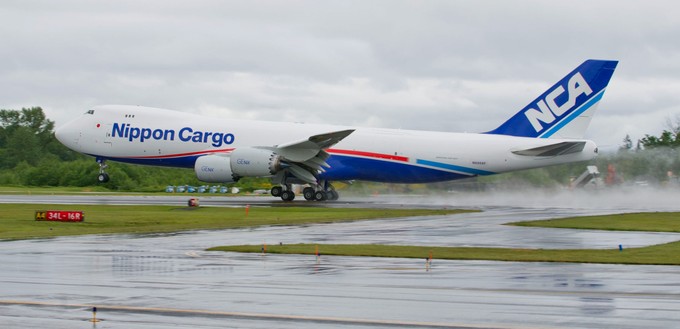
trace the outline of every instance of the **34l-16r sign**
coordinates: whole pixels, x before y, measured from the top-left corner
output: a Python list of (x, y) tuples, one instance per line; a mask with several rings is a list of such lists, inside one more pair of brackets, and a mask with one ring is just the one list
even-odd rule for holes
[(52, 210), (48, 210), (44, 211), (35, 211), (35, 221), (51, 221), (74, 222), (80, 222), (84, 221), (84, 215), (82, 211), (74, 211)]

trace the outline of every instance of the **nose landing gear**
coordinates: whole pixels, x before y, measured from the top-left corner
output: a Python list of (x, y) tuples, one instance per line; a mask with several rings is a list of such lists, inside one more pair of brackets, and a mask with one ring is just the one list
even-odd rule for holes
[(105, 159), (99, 158), (95, 159), (99, 165), (99, 173), (97, 177), (98, 184), (99, 183), (105, 183), (109, 181), (110, 180), (109, 176), (105, 171), (105, 169), (109, 166), (105, 163)]

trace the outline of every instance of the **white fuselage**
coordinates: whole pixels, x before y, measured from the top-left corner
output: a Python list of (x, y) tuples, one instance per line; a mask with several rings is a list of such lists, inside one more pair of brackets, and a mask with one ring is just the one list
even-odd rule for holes
[(59, 140), (73, 150), (103, 159), (144, 164), (192, 168), (198, 157), (213, 154), (225, 154), (242, 147), (270, 147), (305, 139), (311, 136), (346, 129), (354, 129), (354, 132), (326, 151), (331, 155), (327, 162), (331, 165), (321, 177), (330, 180), (362, 180), (407, 183), (443, 181), (479, 175), (486, 175), (573, 162), (590, 160), (597, 155), (596, 145), (591, 141), (585, 141), (585, 147), (579, 152), (554, 156), (534, 156), (520, 155), (512, 152), (559, 143), (564, 140), (484, 134), (437, 132), (391, 129), (346, 127), (329, 125), (240, 120), (213, 118), (181, 112), (144, 107), (115, 105), (96, 107), (77, 119), (59, 128), (56, 133)]

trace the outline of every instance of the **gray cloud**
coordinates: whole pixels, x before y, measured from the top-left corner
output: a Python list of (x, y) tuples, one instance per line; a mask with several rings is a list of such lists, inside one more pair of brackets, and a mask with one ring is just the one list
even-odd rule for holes
[(617, 59), (621, 61), (588, 134), (600, 145), (617, 145), (627, 133), (638, 139), (646, 133), (657, 134), (665, 127), (666, 118), (674, 118), (680, 111), (680, 45), (674, 40), (680, 33), (680, 23), (675, 16), (680, 6), (674, 1), (621, 2), (597, 1), (560, 3), (541, 1), (215, 1), (4, 1), (0, 6), (0, 108), (41, 105), (59, 125), (92, 105), (113, 103), (155, 106), (225, 117), (314, 122), (445, 131), (482, 131), (494, 128), (586, 58)]

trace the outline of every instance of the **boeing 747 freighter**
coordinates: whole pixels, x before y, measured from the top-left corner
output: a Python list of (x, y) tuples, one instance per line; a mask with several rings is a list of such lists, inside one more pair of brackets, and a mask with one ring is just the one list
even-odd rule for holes
[(332, 125), (255, 121), (207, 117), (184, 112), (137, 106), (112, 105), (92, 107), (78, 118), (58, 128), (55, 134), (59, 141), (71, 149), (95, 157), (100, 166), (99, 182), (110, 180), (106, 170), (108, 160), (138, 164), (190, 168), (194, 170), (199, 180), (210, 183), (233, 183), (244, 177), (270, 177), (274, 185), (270, 194), (290, 202), (296, 197), (291, 184), (306, 184), (303, 194), (306, 200), (335, 200), (339, 197), (331, 182), (359, 180), (395, 183), (424, 183), (444, 181), (589, 160), (597, 156), (598, 150), (593, 141), (582, 139), (617, 65), (617, 61), (587, 60), (497, 128), (486, 133), (458, 133), (336, 126)]

